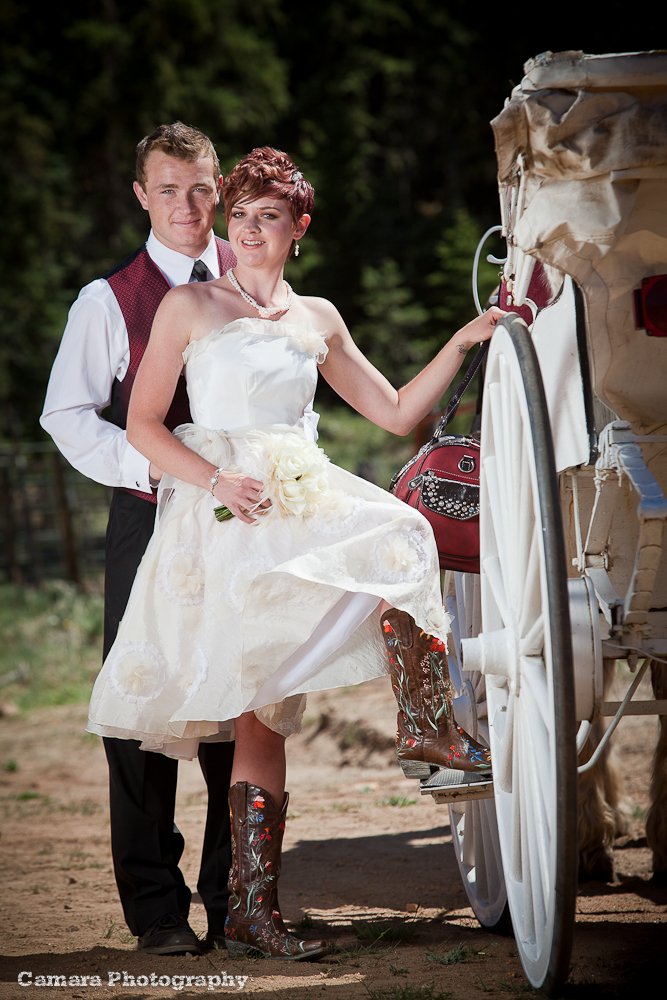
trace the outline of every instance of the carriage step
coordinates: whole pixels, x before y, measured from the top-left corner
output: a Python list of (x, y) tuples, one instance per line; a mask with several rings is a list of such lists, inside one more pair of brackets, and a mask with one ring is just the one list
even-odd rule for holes
[(453, 772), (447, 769), (440, 768), (427, 778), (420, 781), (422, 795), (430, 794), (437, 804), (457, 801), (488, 798), (493, 798), (493, 779), (488, 775), (479, 775), (473, 774), (461, 776), (462, 772)]

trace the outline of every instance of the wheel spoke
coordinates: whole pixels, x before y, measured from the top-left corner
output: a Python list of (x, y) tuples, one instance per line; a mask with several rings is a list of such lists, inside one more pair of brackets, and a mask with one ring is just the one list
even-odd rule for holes
[[(507, 902), (494, 799), (453, 802), (449, 807), (452, 841), (463, 884), (474, 912), (484, 926), (493, 927), (508, 920)], [(447, 577), (447, 608), (454, 616), (453, 640), (449, 660), (453, 675), (459, 673), (462, 678), (462, 691), (456, 710), (464, 711), (471, 724), (470, 729), (487, 742), (489, 738), (488, 709), (485, 680), (480, 672), (462, 670), (460, 639), (476, 636), (479, 632), (481, 623), (480, 578), (476, 575), (455, 573)]]
[(535, 617), (541, 614), (543, 603), (543, 596), (541, 590), (541, 563), (539, 542), (534, 532), (531, 536), (531, 544), (528, 557), (524, 565), (523, 596), (518, 624), (520, 635), (524, 636), (532, 630)]
[(491, 529), (488, 533), (488, 537), (494, 548), (485, 547), (484, 555), (488, 556), (495, 552), (504, 563), (504, 543), (505, 537), (504, 526), (503, 501), (498, 481), (499, 465), (495, 458), (484, 461), (483, 466), (483, 472), (485, 483), (489, 496), (489, 507), (488, 511), (491, 521)]
[(526, 704), (523, 710), (525, 716), (531, 721), (540, 721), (540, 731), (549, 732), (553, 718), (552, 698), (543, 660), (536, 656), (521, 656), (521, 698), (526, 700)]
[(494, 733), (498, 733), (498, 738), (492, 744), (492, 756), (494, 781), (503, 792), (509, 793), (513, 792), (513, 751), (514, 731), (515, 697), (510, 693), (504, 712), (496, 712), (493, 721)]
[[(549, 759), (549, 735), (545, 720), (541, 727), (535, 725), (534, 714), (538, 707), (533, 696), (527, 699), (523, 696), (528, 689), (532, 696), (538, 685), (531, 688), (527, 684), (522, 690), (523, 713), (526, 717), (522, 719), (522, 766), (524, 787), (522, 796), (532, 835), (528, 838), (530, 858), (528, 862), (537, 875), (533, 880), (533, 893), (539, 888), (542, 901), (548, 897), (551, 887), (549, 852), (552, 840), (552, 820), (555, 810), (552, 776), (539, 765), (541, 761)], [(533, 673), (537, 664), (533, 663), (524, 673)]]
[(519, 651), (522, 656), (528, 656), (539, 655), (544, 647), (544, 620), (541, 611), (532, 622), (526, 618), (525, 625), (529, 628), (520, 640), (519, 647)]
[(511, 619), (510, 607), (507, 603), (505, 585), (501, 563), (498, 557), (492, 557), (484, 560), (484, 570), (488, 586), (498, 613), (496, 620), (496, 626), (507, 624)]

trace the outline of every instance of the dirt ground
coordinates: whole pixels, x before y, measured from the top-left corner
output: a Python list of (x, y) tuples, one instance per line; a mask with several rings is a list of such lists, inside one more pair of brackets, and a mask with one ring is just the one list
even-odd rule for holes
[[(288, 786), (291, 795), (280, 896), (284, 916), (308, 937), (326, 936), (335, 944), (333, 953), (318, 963), (302, 964), (229, 959), (224, 951), (197, 957), (158, 957), (139, 954), (121, 916), (111, 870), (108, 837), (106, 766), (100, 741), (84, 732), (85, 706), (39, 710), (26, 719), (0, 718), (1, 908), (0, 999), (55, 996), (86, 1000), (178, 996), (193, 998), (240, 991), (237, 976), (247, 976), (242, 992), (280, 998), (434, 1000), (535, 994), (526, 981), (512, 938), (481, 929), (468, 905), (451, 844), (448, 808), (420, 795), (418, 782), (405, 780), (393, 759), (394, 702), (385, 679), (355, 688), (310, 697), (304, 732), (288, 742)], [(652, 978), (667, 944), (667, 892), (650, 883), (650, 855), (645, 844), (642, 811), (646, 810), (650, 762), (658, 725), (655, 717), (623, 719), (616, 736), (636, 817), (631, 834), (616, 849), (617, 882), (586, 885), (578, 898), (571, 971), (563, 996), (577, 998), (635, 997)], [(195, 883), (205, 815), (205, 787), (196, 763), (180, 764), (177, 820), (187, 844), (182, 866), (191, 886)], [(103, 985), (25, 986), (21, 972), (39, 976), (99, 976)], [(195, 903), (190, 916), (195, 931), (205, 933), (204, 907)]]

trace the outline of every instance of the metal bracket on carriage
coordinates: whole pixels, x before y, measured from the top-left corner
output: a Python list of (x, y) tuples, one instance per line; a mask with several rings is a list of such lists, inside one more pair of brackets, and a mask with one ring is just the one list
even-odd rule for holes
[(518, 153), (516, 160), (514, 175), (506, 184), (500, 184), (501, 233), (506, 239), (507, 255), (503, 265), (498, 304), (500, 308), (518, 314), (530, 328), (540, 310), (554, 303), (562, 288), (563, 275), (554, 268), (548, 267), (537, 256), (524, 250), (516, 241), (514, 229), (525, 208), (527, 172), (524, 153)]
[(436, 804), (493, 797), (493, 780), (487, 776), (472, 773), (462, 781), (459, 779), (460, 772), (453, 772), (444, 768), (440, 768), (428, 778), (420, 781), (421, 795), (431, 794)]
[(555, 298), (555, 292), (544, 267), (540, 261), (530, 257), (532, 264), (528, 286), (521, 298), (512, 293), (512, 284), (504, 279), (500, 283), (498, 306), (502, 309), (518, 314), (530, 329), (540, 310), (552, 304)]

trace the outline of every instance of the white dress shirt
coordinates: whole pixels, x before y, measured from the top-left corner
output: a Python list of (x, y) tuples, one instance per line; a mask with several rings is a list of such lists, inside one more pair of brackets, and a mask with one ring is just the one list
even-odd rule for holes
[[(71, 307), (61, 343), (52, 368), (40, 423), (72, 466), (89, 478), (106, 486), (135, 488), (150, 493), (149, 461), (128, 442), (124, 431), (100, 415), (110, 403), (114, 379), (122, 381), (127, 371), (130, 355), (126, 324), (117, 300), (105, 278), (99, 278), (85, 286)], [(149, 254), (171, 286), (187, 283), (190, 278), (194, 260), (163, 245), (151, 232), (145, 245)], [(213, 236), (201, 257), (215, 278), (220, 276), (216, 244)]]
[[(131, 488), (150, 493), (149, 461), (128, 442), (124, 431), (100, 415), (110, 403), (114, 379), (122, 381), (127, 371), (130, 354), (126, 324), (116, 298), (106, 279), (96, 279), (84, 287), (71, 307), (61, 343), (52, 368), (40, 423), (72, 466), (85, 476), (106, 486)], [(172, 287), (189, 282), (194, 260), (163, 245), (151, 232), (146, 243), (148, 253)], [(199, 259), (203, 260), (215, 278), (221, 275), (214, 236)], [(306, 432), (316, 440), (318, 415), (310, 407), (306, 413)]]

